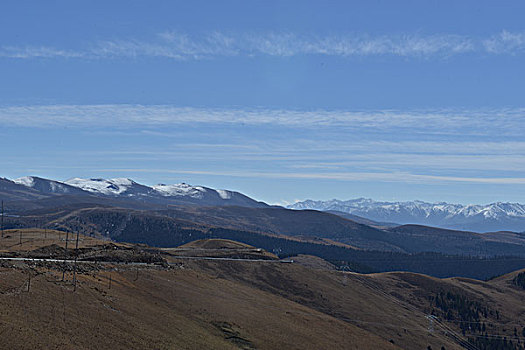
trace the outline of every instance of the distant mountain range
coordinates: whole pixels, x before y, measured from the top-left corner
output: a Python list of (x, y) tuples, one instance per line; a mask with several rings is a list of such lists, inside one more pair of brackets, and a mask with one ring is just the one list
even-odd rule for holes
[(428, 225), (451, 229), (473, 231), (477, 232), (510, 231), (521, 232), (525, 231), (525, 205), (517, 203), (506, 203), (498, 202), (485, 205), (471, 205), (451, 204), (443, 202), (437, 203), (429, 203), (421, 201), (397, 202), (387, 202), (375, 201), (371, 199), (360, 198), (346, 201), (336, 200), (320, 201), (308, 200), (289, 205), (289, 209), (308, 209), (324, 211), (348, 213), (379, 222)]
[(58, 199), (62, 200), (64, 206), (73, 202), (90, 202), (111, 205), (130, 206), (135, 208), (142, 207), (160, 207), (170, 205), (228, 206), (263, 207), (269, 207), (265, 203), (254, 200), (238, 192), (191, 185), (183, 183), (170, 185), (160, 184), (150, 187), (126, 178), (106, 179), (88, 179), (74, 178), (63, 182), (32, 176), (28, 176), (13, 180), (0, 178), (0, 198), (13, 202), (29, 200), (33, 203), (24, 203), (35, 209), (41, 207), (49, 207), (48, 202), (58, 202)]
[(119, 241), (141, 243), (157, 246), (172, 247), (197, 239), (210, 237), (232, 239), (283, 253), (318, 253), (325, 258), (344, 260), (359, 256), (363, 259), (381, 259), (383, 268), (405, 268), (409, 265), (393, 265), (385, 261), (391, 259), (396, 253), (396, 259), (416, 259), (414, 263), (419, 265), (418, 254), (434, 253), (439, 254), (485, 257), (502, 256), (516, 256), (525, 257), (525, 234), (512, 232), (478, 233), (416, 225), (398, 225), (391, 222), (402, 222), (397, 216), (388, 216), (368, 219), (363, 216), (343, 212), (340, 206), (337, 211), (293, 210), (258, 202), (238, 192), (184, 184), (146, 186), (129, 179), (85, 179), (75, 178), (63, 182), (35, 177), (24, 177), (16, 180), (0, 179), (0, 199), (4, 201), (7, 215), (4, 219), (5, 228), (45, 227), (93, 235)]
[[(144, 210), (156, 210), (182, 206), (199, 207), (220, 207), (229, 206), (253, 208), (271, 208), (268, 204), (253, 199), (239, 192), (185, 184), (160, 184), (153, 186), (144, 185), (127, 178), (105, 179), (96, 178), (90, 179), (74, 178), (64, 181), (59, 181), (32, 176), (11, 180), (0, 177), (0, 199), (4, 200), (8, 211), (15, 212), (73, 205), (117, 207)], [(288, 206), (289, 209), (306, 209), (324, 211), (367, 226), (383, 229), (406, 224), (425, 225), (456, 230), (480, 232), (510, 231), (525, 232), (525, 205), (514, 203), (503, 203), (499, 202), (486, 205), (466, 205), (443, 203), (429, 203), (420, 201), (402, 202), (384, 202), (361, 198), (347, 201), (336, 200), (324, 201), (307, 200)]]

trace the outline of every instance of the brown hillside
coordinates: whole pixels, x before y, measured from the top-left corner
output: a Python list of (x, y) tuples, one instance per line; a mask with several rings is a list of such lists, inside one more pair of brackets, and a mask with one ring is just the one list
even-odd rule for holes
[[(172, 253), (143, 246), (115, 245), (82, 237), (86, 245), (83, 254), (108, 249), (125, 255), (110, 255), (124, 259), (131, 250), (134, 256), (141, 252), (160, 255), (172, 264), (129, 265), (134, 260), (122, 260), (121, 264), (83, 264), (78, 268), (78, 287), (73, 290), (71, 265), (67, 265), (66, 282), (61, 281), (63, 264), (2, 261), (0, 265), (0, 332), (4, 348), (35, 349), (258, 349), (414, 349), (461, 349), (467, 338), (477, 339), (481, 335), (469, 329), (462, 335), (461, 318), (452, 309), (455, 319), (447, 319), (446, 314), (433, 300), (441, 291), (472, 306), (490, 311), (479, 320), (486, 325), (488, 334), (505, 336), (516, 343), (514, 328), (521, 330), (524, 326), (525, 294), (505, 283), (508, 279), (502, 278), (487, 282), (455, 278), (444, 280), (411, 273), (389, 273), (366, 275), (308, 267), (297, 263), (282, 263), (276, 260), (254, 261), (177, 259)], [(231, 241), (204, 241), (188, 245), (200, 247), (231, 246), (222, 250), (248, 249)], [(318, 258), (298, 257), (306, 262), (319, 264)], [(427, 316), (433, 312), (439, 319), (431, 324)], [(40, 249), (37, 238), (31, 248)]]

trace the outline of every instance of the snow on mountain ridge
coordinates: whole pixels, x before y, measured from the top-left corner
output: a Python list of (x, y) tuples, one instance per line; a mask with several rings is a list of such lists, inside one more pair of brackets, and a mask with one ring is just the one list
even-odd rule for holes
[(420, 201), (394, 202), (388, 202), (376, 201), (369, 199), (360, 198), (356, 199), (344, 201), (338, 200), (316, 201), (308, 200), (290, 205), (288, 208), (295, 209), (336, 210), (366, 217), (373, 220), (396, 220), (401, 223), (407, 222), (422, 223), (437, 223), (447, 221), (462, 220), (479, 217), (492, 220), (501, 220), (509, 218), (521, 219), (525, 219), (525, 205), (517, 203), (509, 203), (497, 202), (485, 205), (479, 205), (471, 204), (467, 205), (444, 203), (446, 202), (432, 203)]
[(34, 185), (34, 178), (30, 176), (23, 176), (25, 177), (18, 178), (13, 180), (13, 182), (27, 187), (33, 187)]
[(119, 195), (127, 191), (131, 187), (136, 184), (133, 180), (125, 178), (105, 179), (95, 178), (91, 179), (73, 178), (65, 181), (64, 183), (81, 189), (90, 192), (94, 193), (98, 193), (106, 195)]
[(126, 196), (130, 197), (137, 196), (143, 196), (182, 197), (188, 197), (196, 199), (203, 199), (205, 194), (210, 190), (222, 200), (231, 200), (234, 192), (221, 189), (214, 190), (199, 186), (194, 186), (184, 183), (168, 185), (164, 184), (159, 184), (151, 187), (140, 184), (128, 178), (115, 178), (111, 179), (93, 178), (88, 179), (80, 178), (72, 178), (63, 182), (59, 182), (52, 180), (42, 179), (29, 176), (26, 176), (12, 181), (18, 184), (31, 188), (39, 187), (43, 182), (50, 192), (59, 193), (67, 193), (70, 189), (68, 185), (94, 194), (100, 194), (110, 196)]
[(38, 190), (55, 193), (60, 193), (64, 194), (69, 193), (71, 189), (67, 185), (57, 181), (44, 179), (37, 177), (30, 176), (26, 176), (13, 180), (14, 183)]
[(231, 199), (232, 193), (230, 191), (218, 189), (216, 190), (215, 190), (222, 199), (226, 200)]
[(188, 196), (194, 198), (202, 198), (205, 192), (207, 192), (205, 188), (198, 186), (194, 186), (184, 183), (169, 185), (163, 184), (159, 184), (152, 187), (152, 189), (163, 196)]
[(131, 205), (135, 207), (153, 207), (175, 205), (229, 206), (252, 207), (269, 207), (266, 203), (257, 201), (238, 192), (221, 189), (216, 189), (200, 186), (194, 186), (184, 183), (168, 185), (164, 184), (149, 186), (138, 183), (128, 178), (115, 178), (111, 179), (95, 178), (80, 178), (76, 177), (65, 181), (58, 181), (32, 176), (28, 176), (13, 180), (5, 179), (13, 184), (18, 192), (25, 193), (20, 187), (28, 187), (31, 196), (39, 195), (51, 196), (55, 199), (62, 200), (66, 203), (74, 199), (65, 196), (61, 199), (57, 196), (68, 195), (75, 196), (74, 202), (83, 196), (88, 196), (90, 202), (96, 202), (95, 196), (110, 200), (109, 204), (119, 203), (124, 206)]

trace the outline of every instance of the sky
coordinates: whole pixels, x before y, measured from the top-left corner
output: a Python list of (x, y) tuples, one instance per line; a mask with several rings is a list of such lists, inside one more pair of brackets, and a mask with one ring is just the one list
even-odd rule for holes
[(525, 21), (525, 1), (302, 1), (136, 1), (4, 1), (0, 2), (0, 176), (12, 179), (29, 175), (64, 180), (72, 177), (101, 178), (129, 177), (143, 184), (185, 183), (235, 190), (272, 204), (286, 204), (305, 199), (349, 199), (361, 197), (392, 201), (417, 200), (483, 204), (498, 201), (525, 202)]

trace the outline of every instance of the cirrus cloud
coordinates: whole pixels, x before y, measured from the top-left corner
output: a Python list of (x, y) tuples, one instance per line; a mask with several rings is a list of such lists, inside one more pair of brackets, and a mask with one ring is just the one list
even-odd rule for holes
[(18, 45), (0, 46), (0, 57), (15, 59), (49, 59), (53, 58), (74, 59), (113, 59), (151, 57), (158, 57), (175, 60), (196, 60), (241, 56), (248, 57), (259, 56), (288, 57), (304, 55), (317, 55), (338, 57), (389, 56), (429, 58), (434, 57), (445, 58), (461, 54), (476, 53), (501, 54), (508, 53), (515, 54), (523, 51), (525, 47), (525, 32), (514, 32), (504, 31), (485, 38), (453, 34), (434, 34), (430, 35), (408, 34), (374, 36), (361, 33), (352, 33), (333, 35), (309, 35), (286, 32), (278, 32), (231, 34), (218, 31), (199, 35), (194, 35), (173, 31), (164, 31), (151, 38), (127, 38), (102, 40), (90, 43), (86, 43), (79, 48), (62, 48), (43, 45)]

